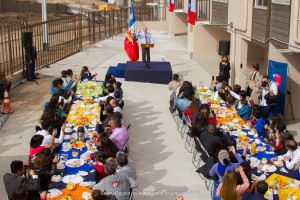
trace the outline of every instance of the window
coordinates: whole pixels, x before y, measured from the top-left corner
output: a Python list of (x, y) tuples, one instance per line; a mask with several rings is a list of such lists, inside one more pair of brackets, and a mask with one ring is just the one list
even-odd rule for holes
[(267, 8), (268, 6), (268, 0), (256, 0), (255, 3), (255, 7), (262, 8)]
[(228, 0), (214, 0), (212, 1), (224, 3), (228, 3)]
[(290, 5), (290, 0), (272, 0), (272, 3), (286, 5)]

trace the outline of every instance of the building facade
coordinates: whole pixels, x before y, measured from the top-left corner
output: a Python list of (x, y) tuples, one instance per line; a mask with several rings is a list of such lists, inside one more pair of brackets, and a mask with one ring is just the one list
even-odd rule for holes
[[(191, 25), (186, 22), (188, 9), (188, 0), (175, 0), (175, 11), (169, 14), (169, 33), (173, 37), (183, 34), (187, 34), (186, 41), (187, 47), (190, 58), (198, 60), (199, 62), (208, 60), (215, 64), (213, 67), (217, 70), (221, 57), (218, 53), (218, 45), (220, 40), (230, 40), (230, 53), (229, 57), (232, 68), (231, 73), (231, 83), (239, 84), (244, 88), (246, 87), (248, 78), (242, 73), (241, 68), (242, 67), (250, 72), (252, 64), (259, 63), (261, 76), (268, 73), (268, 65), (270, 60), (287, 64), (288, 68), (286, 86), (286, 90), (291, 92), (291, 97), (295, 118), (300, 118), (300, 105), (296, 103), (300, 95), (300, 58), (300, 0), (294, 0), (196, 0), (196, 25)], [(287, 120), (292, 118), (290, 106), (286, 115)], [(288, 94), (285, 102), (288, 103)]]

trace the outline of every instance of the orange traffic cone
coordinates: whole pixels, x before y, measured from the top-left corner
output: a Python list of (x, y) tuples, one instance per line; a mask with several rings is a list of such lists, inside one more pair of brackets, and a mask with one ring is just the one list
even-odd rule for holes
[(10, 106), (8, 92), (6, 88), (5, 90), (4, 97), (4, 101), (1, 112), (4, 114), (10, 114), (14, 112), (11, 108)]

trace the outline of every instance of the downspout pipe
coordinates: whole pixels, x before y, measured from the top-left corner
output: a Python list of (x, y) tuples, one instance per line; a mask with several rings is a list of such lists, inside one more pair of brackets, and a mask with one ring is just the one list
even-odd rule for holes
[(299, 0), (296, 0), (295, 3), (295, 17), (293, 25), (293, 39), (296, 43), (300, 43), (299, 33), (298, 32), (300, 19), (299, 18), (300, 3)]

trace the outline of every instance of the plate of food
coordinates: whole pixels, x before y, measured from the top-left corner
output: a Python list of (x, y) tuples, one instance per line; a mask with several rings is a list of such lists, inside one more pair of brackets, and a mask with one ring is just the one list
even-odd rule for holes
[(274, 165), (278, 167), (283, 167), (283, 161), (282, 160), (278, 161), (278, 160), (274, 162)]
[(250, 157), (250, 165), (252, 168), (257, 167), (259, 166), (260, 162), (257, 158), (253, 157)]
[(51, 177), (51, 181), (54, 182), (60, 182), (62, 179), (63, 178), (59, 175), (54, 175)]
[(237, 118), (233, 118), (232, 121), (232, 122), (237, 123), (242, 119)]
[(92, 198), (91, 193), (87, 192), (83, 192), (82, 194), (82, 198), (85, 199), (91, 199)]
[(260, 175), (262, 176), (256, 176), (254, 173), (253, 175), (252, 173), (251, 178), (253, 181), (259, 180), (257, 181), (265, 180), (266, 179), (266, 175), (264, 174)]
[(86, 187), (91, 187), (95, 185), (97, 183), (92, 181), (87, 181), (85, 182), (81, 182), (80, 185)]
[(87, 176), (88, 174), (88, 172), (84, 171), (78, 171), (77, 175), (82, 176)]
[(74, 130), (71, 128), (65, 128), (64, 132), (69, 133), (70, 133)]
[(266, 165), (264, 165), (261, 170), (261, 171), (270, 172), (275, 172), (277, 170), (276, 166), (268, 164)]
[(255, 134), (256, 133), (252, 131), (248, 131), (248, 135), (254, 136)]
[(243, 142), (249, 142), (250, 140), (250, 138), (246, 136), (243, 136), (243, 135), (239, 137), (239, 140)]
[(84, 163), (84, 161), (79, 159), (69, 159), (71, 160), (67, 160), (65, 164), (67, 165), (65, 166), (72, 168), (76, 168), (81, 167)]
[(56, 189), (49, 189), (47, 194), (47, 198), (54, 198), (59, 196), (63, 194), (60, 190)]
[(81, 176), (77, 175), (66, 175), (68, 176), (64, 176), (62, 179), (62, 182), (67, 184), (69, 183), (78, 184), (82, 182), (84, 180)]
[(266, 150), (266, 147), (262, 146), (258, 147), (256, 149), (257, 152), (262, 152)]
[(82, 141), (76, 141), (78, 142), (73, 142), (71, 143), (72, 147), (73, 148), (77, 149), (81, 149), (86, 146), (86, 143)]

